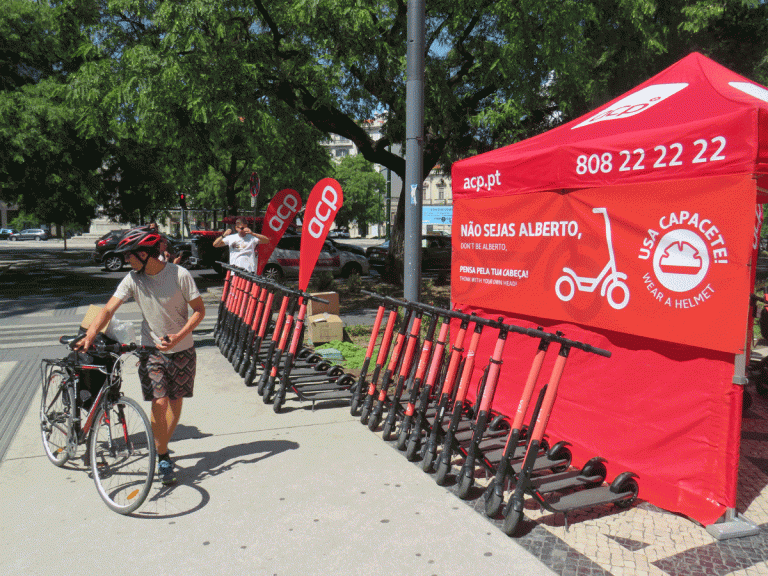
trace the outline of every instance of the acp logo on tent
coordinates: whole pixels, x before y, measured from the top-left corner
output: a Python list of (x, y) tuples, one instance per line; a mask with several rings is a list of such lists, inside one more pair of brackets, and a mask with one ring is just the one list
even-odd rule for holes
[(687, 87), (689, 83), (673, 83), (669, 84), (659, 84), (646, 87), (625, 97), (572, 128), (574, 129), (604, 121), (622, 119), (633, 116), (645, 111)]

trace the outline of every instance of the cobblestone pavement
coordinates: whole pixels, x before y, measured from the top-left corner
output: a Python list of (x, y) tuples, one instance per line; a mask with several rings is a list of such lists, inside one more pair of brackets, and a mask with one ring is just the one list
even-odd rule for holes
[[(641, 500), (632, 508), (624, 510), (608, 505), (569, 513), (567, 527), (563, 515), (540, 510), (530, 499), (526, 501), (524, 535), (514, 539), (557, 574), (572, 576), (745, 576), (768, 575), (768, 398), (760, 396), (752, 389), (753, 406), (744, 414), (737, 511), (760, 528), (760, 533), (753, 537), (716, 540), (700, 525), (683, 516), (665, 511)], [(457, 500), (485, 517), (482, 490), (487, 483), (483, 477), (475, 479), (477, 484), (468, 501)], [(501, 530), (502, 519), (487, 519), (491, 523)], [(458, 472), (461, 460), (456, 460), (452, 469)], [(447, 488), (456, 493), (455, 484)]]

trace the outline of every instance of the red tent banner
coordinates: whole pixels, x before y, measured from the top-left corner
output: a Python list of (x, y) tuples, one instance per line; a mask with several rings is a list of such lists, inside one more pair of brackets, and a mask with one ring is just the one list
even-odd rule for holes
[(458, 201), (454, 205), (452, 297), (459, 302), (485, 302), (489, 308), (514, 311), (536, 317), (562, 320), (590, 326), (737, 354), (744, 351), (744, 336), (750, 283), (756, 189), (751, 176), (722, 176), (706, 178), (586, 189), (563, 194), (559, 191), (488, 198), (474, 202)]
[(343, 195), (341, 186), (337, 181), (331, 178), (326, 178), (319, 181), (313, 188), (308, 198), (304, 215), (300, 253), (299, 289), (306, 290), (321, 251), (325, 240), (336, 215), (343, 204)]
[(258, 244), (258, 268), (257, 273), (261, 275), (265, 266), (281, 238), (302, 206), (302, 199), (298, 192), (292, 189), (283, 189), (276, 194), (270, 202), (266, 211), (262, 227), (262, 234), (270, 239), (269, 244)]
[[(625, 469), (639, 474), (640, 498), (709, 525), (736, 507), (743, 392), (740, 355), (747, 353), (751, 336), (749, 296), (752, 290), (762, 213), (758, 205), (768, 200), (768, 90), (696, 52), (596, 110), (538, 136), (453, 164), (452, 301), (462, 310), (531, 327), (541, 326), (613, 352), (610, 360), (574, 351), (569, 357), (547, 430), (551, 442), (569, 441), (577, 467), (596, 455), (607, 459), (609, 481)], [(502, 373), (493, 408), (503, 414), (514, 414), (537, 343), (516, 335), (505, 349)], [(493, 335), (483, 340), (476, 356), (491, 356)], [(549, 356), (542, 373), (552, 369), (554, 354)], [(481, 376), (482, 366), (477, 363), (475, 381)]]

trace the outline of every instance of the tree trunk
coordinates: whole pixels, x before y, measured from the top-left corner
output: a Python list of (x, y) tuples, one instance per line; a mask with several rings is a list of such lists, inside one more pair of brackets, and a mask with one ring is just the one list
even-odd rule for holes
[(384, 280), (397, 285), (403, 285), (404, 279), (404, 245), (405, 193), (404, 177), (394, 221), (391, 228), (389, 251), (386, 262), (384, 274)]

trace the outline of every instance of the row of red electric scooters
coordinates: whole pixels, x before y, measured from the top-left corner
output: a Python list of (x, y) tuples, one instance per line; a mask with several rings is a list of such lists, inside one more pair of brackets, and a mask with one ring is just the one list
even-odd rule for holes
[[(360, 373), (356, 379), (302, 345), (307, 301), (317, 297), (274, 283), (226, 264), (228, 270), (215, 331), (216, 343), (248, 385), (256, 385), (265, 402), (272, 402), (275, 413), (280, 411), (290, 390), (301, 401), (350, 401), (351, 412), (373, 431), (381, 424), (383, 440), (393, 440), (410, 461), (419, 461), (423, 471), (434, 472), (438, 484), (447, 484), (455, 460), (462, 462), (456, 477), (459, 497), (470, 498), (478, 472), (491, 478), (484, 492), (485, 513), (492, 518), (503, 513), (502, 530), (514, 536), (523, 517), (524, 496), (530, 495), (546, 510), (566, 514), (571, 510), (611, 503), (628, 508), (637, 499), (638, 485), (632, 472), (619, 473), (610, 485), (604, 484), (607, 474), (604, 458), (594, 457), (578, 470), (570, 468), (571, 454), (565, 441), (550, 446), (545, 431), (567, 360), (572, 349), (609, 357), (610, 352), (539, 329), (525, 328), (460, 312), (368, 293), (380, 302)], [(500, 380), (503, 353), (510, 333), (539, 340), (539, 342), (517, 410), (512, 416), (493, 409), (494, 396)], [(493, 351), (478, 380), (473, 382), (478, 348), (484, 334), (495, 336)], [(554, 343), (558, 353), (548, 382), (541, 387), (534, 402), (534, 394), (546, 354)], [(533, 401), (530, 425), (523, 423)], [(451, 347), (448, 337), (452, 322), (454, 332)], [(282, 299), (275, 315), (273, 310), (280, 294)], [(476, 401), (468, 400), (473, 389)]]
[(355, 379), (340, 366), (333, 365), (303, 345), (308, 300), (328, 303), (306, 292), (282, 285), (228, 264), (220, 263), (227, 271), (214, 332), (214, 341), (247, 385), (255, 387), (265, 403), (272, 403), (274, 412), (279, 413), (287, 400), (288, 391), (293, 392), (299, 401), (312, 403), (313, 410), (317, 402), (349, 399)]

